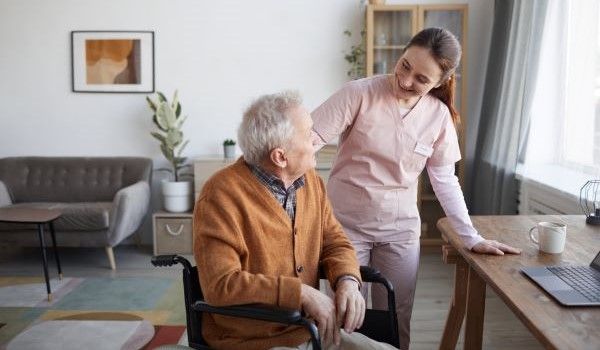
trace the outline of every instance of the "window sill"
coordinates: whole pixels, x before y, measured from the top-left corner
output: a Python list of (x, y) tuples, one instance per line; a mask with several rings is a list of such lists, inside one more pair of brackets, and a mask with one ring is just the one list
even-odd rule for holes
[(581, 188), (587, 181), (591, 179), (590, 175), (570, 169), (566, 167), (554, 164), (544, 164), (528, 165), (518, 164), (516, 171), (516, 179), (521, 182), (520, 198), (521, 204), (525, 204), (522, 212), (526, 214), (531, 210), (528, 210), (530, 202), (539, 202), (559, 213), (570, 214), (580, 214), (579, 201), (579, 193)]

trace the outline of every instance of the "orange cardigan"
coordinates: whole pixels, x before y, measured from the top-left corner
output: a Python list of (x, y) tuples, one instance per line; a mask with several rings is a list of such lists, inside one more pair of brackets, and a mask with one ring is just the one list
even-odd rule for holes
[[(318, 288), (318, 270), (321, 265), (332, 286), (341, 275), (354, 275), (360, 282), (360, 273), (354, 249), (334, 216), (321, 179), (311, 170), (305, 174), (306, 184), (297, 191), (296, 219), (294, 228), (287, 213), (265, 186), (253, 174), (241, 157), (236, 163), (216, 173), (206, 182), (195, 206), (194, 215), (194, 252), (202, 288), (206, 302), (216, 306), (237, 305), (253, 303), (269, 304), (292, 309), (300, 309), (300, 292), (302, 283)], [(308, 332), (299, 327), (216, 315), (203, 315), (203, 335), (210, 346), (219, 349), (242, 349), (264, 349), (277, 346), (296, 346), (310, 339)]]

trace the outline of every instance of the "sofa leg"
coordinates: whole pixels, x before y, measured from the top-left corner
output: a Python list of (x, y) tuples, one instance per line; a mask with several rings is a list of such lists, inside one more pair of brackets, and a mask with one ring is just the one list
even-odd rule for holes
[(114, 257), (113, 248), (109, 246), (108, 246), (104, 248), (108, 257), (110, 266), (112, 270), (116, 270), (116, 266)]

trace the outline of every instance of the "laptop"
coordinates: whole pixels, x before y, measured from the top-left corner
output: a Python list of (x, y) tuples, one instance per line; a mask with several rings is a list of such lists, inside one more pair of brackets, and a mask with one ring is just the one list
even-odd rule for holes
[(521, 269), (522, 272), (535, 282), (561, 304), (567, 306), (600, 306), (600, 251), (598, 253), (589, 266), (557, 266), (535, 267), (526, 267)]

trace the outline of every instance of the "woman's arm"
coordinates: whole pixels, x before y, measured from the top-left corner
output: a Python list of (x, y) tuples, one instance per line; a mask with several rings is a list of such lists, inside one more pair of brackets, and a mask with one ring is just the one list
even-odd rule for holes
[(426, 166), (433, 189), (449, 220), (451, 225), (461, 238), (468, 249), (478, 253), (502, 255), (506, 253), (520, 254), (520, 250), (500, 242), (493, 240), (486, 240), (478, 234), (471, 222), (461, 189), (457, 178), (454, 174), (455, 168), (453, 164), (442, 166)]
[(312, 137), (314, 146), (316, 151), (343, 133), (354, 121), (358, 113), (362, 98), (361, 85), (356, 82), (349, 82), (341, 89), (329, 98), (312, 112), (311, 116), (313, 120)]
[(467, 248), (470, 249), (478, 243), (484, 240), (479, 234), (473, 226), (468, 213), (464, 198), (458, 179), (454, 174), (455, 168), (454, 164), (442, 166), (426, 166), (432, 186), (437, 197), (451, 225), (461, 238)]

